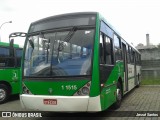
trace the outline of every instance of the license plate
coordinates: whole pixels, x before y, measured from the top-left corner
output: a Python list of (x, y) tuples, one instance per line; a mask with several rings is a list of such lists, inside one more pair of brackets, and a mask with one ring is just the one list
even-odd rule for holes
[(43, 99), (43, 103), (46, 105), (57, 105), (57, 99)]

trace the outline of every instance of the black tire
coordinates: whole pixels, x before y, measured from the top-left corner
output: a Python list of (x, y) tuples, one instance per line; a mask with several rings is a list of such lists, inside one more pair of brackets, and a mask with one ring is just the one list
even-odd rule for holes
[(9, 97), (9, 90), (7, 86), (3, 84), (0, 84), (0, 104), (1, 104), (7, 101)]
[(122, 95), (122, 88), (120, 82), (117, 83), (116, 97), (116, 101), (113, 105), (114, 109), (118, 109), (121, 105), (123, 93)]

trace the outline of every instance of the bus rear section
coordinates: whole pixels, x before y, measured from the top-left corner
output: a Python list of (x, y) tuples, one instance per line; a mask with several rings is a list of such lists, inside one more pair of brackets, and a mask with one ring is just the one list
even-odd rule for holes
[(96, 13), (89, 14), (74, 14), (58, 16), (48, 18), (35, 22), (31, 24), (25, 44), (24, 53), (23, 74), (21, 95), (20, 96), (21, 103), (24, 108), (45, 111), (60, 111), (62, 112), (67, 111), (71, 112), (78, 111), (101, 111), (101, 106), (100, 102), (99, 89), (98, 79), (97, 78), (93, 81), (94, 74), (93, 68), (98, 66), (93, 65), (94, 49), (94, 42), (96, 38), (96, 21)]

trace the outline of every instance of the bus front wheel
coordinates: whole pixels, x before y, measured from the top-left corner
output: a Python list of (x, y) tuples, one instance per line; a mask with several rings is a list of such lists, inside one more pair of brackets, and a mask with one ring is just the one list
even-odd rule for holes
[(120, 82), (117, 83), (116, 96), (116, 101), (113, 106), (116, 110), (117, 109), (121, 106), (122, 96), (122, 90)]
[(9, 96), (8, 87), (6, 85), (2, 84), (0, 84), (0, 104), (1, 104), (7, 101), (7, 100)]

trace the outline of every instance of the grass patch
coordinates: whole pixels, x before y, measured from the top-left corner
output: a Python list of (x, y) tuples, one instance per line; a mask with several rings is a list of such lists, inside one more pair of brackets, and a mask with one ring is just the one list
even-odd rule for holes
[(160, 85), (160, 78), (149, 78), (145, 79), (142, 79), (141, 84), (142, 85)]

